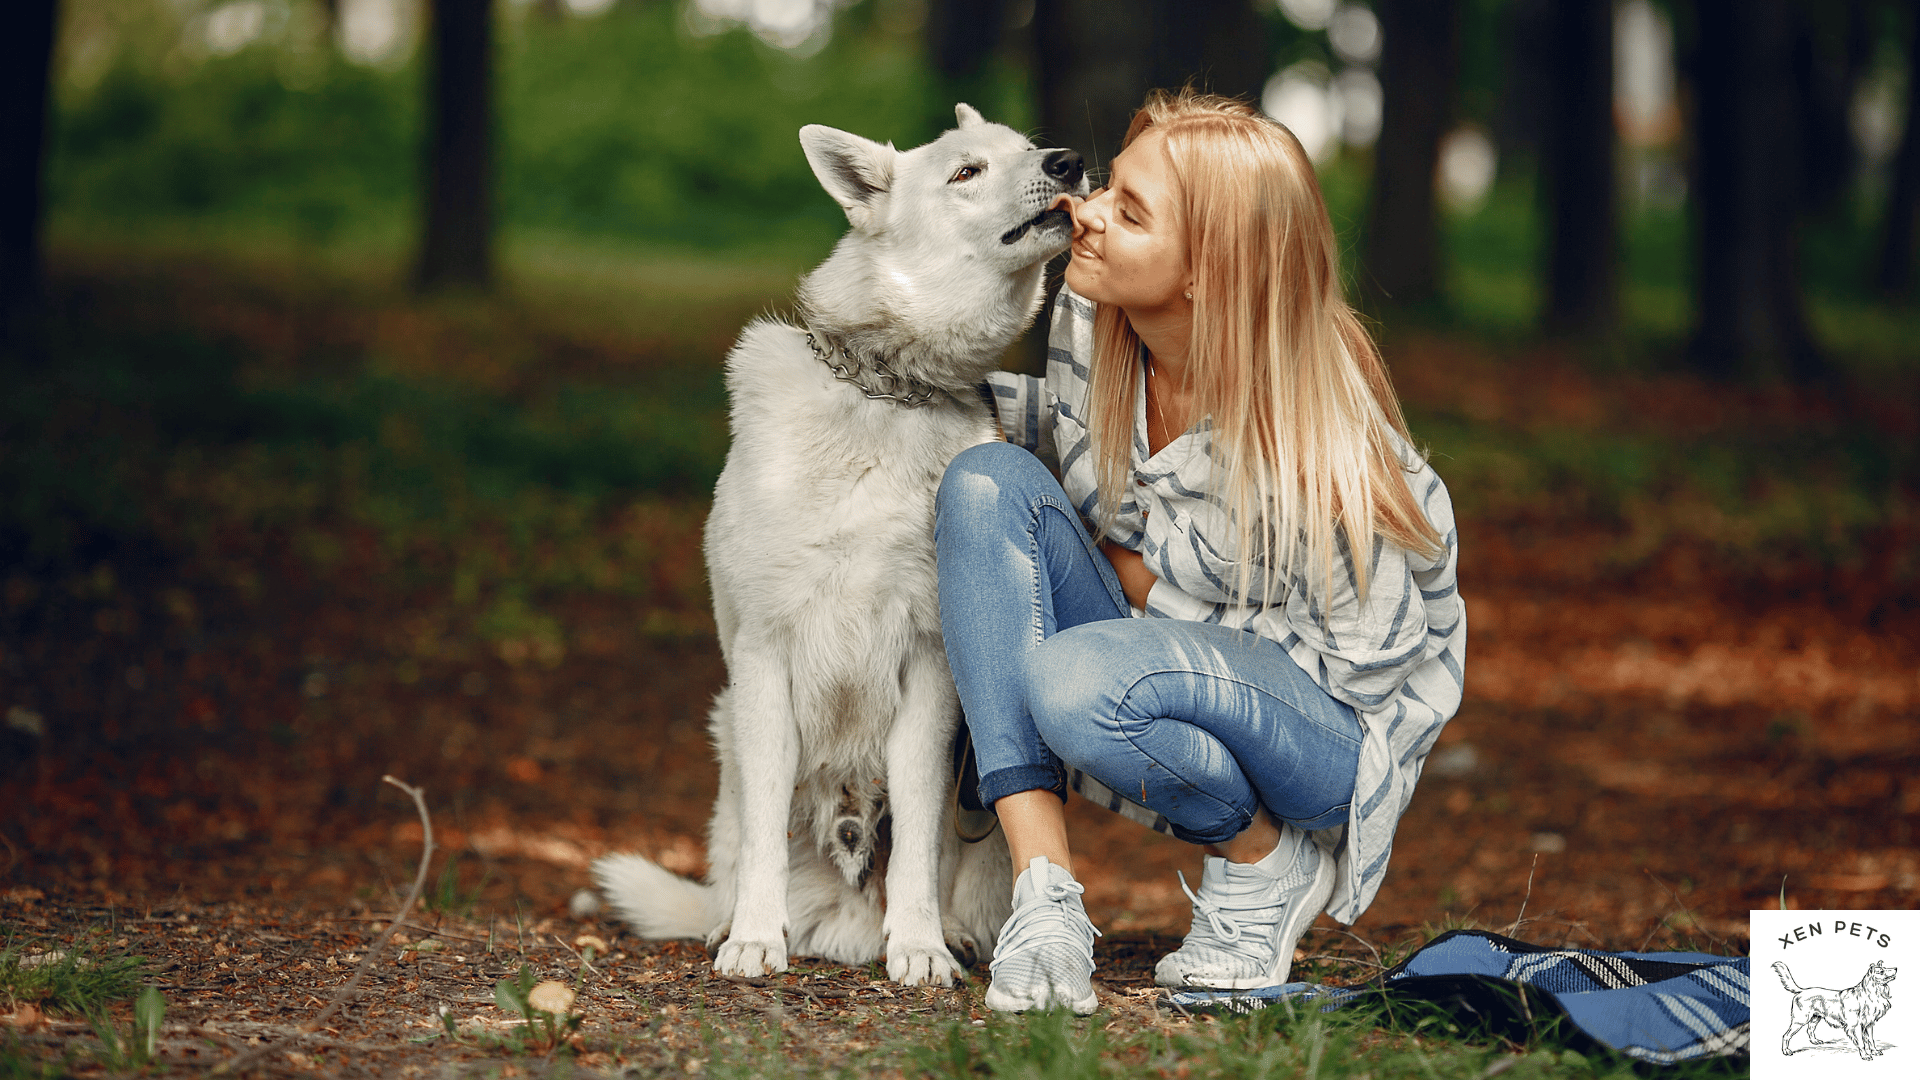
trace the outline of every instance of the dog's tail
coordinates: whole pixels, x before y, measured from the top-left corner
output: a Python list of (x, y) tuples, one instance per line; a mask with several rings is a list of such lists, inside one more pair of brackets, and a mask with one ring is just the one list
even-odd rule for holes
[(1802, 992), (1804, 988), (1797, 983), (1784, 961), (1776, 961), (1771, 965), (1787, 990), (1791, 993), (1797, 994)]
[(631, 925), (640, 937), (657, 940), (706, 937), (713, 926), (710, 908), (711, 887), (673, 873), (638, 854), (613, 854), (594, 861), (591, 874), (613, 910)]

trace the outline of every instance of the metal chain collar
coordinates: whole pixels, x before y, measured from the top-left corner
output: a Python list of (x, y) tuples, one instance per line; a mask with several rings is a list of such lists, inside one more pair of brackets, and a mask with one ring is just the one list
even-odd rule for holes
[[(835, 346), (831, 338), (823, 332), (808, 330), (805, 334), (806, 343), (816, 358), (826, 365), (835, 377), (854, 386), (868, 399), (892, 401), (906, 408), (919, 408), (931, 404), (940, 391), (930, 384), (897, 373), (882, 360), (877, 358), (862, 359), (854, 356), (844, 345)], [(881, 384), (878, 388), (863, 379), (865, 373)], [(845, 360), (845, 364), (835, 362), (836, 353)], [(828, 344), (822, 346), (821, 339), (825, 339)]]

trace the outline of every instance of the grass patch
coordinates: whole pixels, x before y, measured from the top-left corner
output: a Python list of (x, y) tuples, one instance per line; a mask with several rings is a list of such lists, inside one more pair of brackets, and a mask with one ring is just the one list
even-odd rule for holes
[[(948, 1080), (984, 1077), (1084, 1080), (1111, 1077), (1279, 1077), (1324, 1079), (1410, 1077), (1470, 1080), (1504, 1073), (1513, 1077), (1610, 1078), (1636, 1075), (1634, 1061), (1601, 1049), (1589, 1054), (1570, 1048), (1549, 1026), (1517, 1041), (1466, 1028), (1447, 1013), (1368, 1003), (1327, 1012), (1278, 1006), (1247, 1016), (1197, 1019), (1194, 1023), (1130, 1024), (1101, 1013), (1084, 1019), (1057, 1012), (1017, 1016), (995, 1016), (980, 1026), (947, 1022), (915, 1036), (903, 1053), (909, 1073)], [(1686, 1080), (1744, 1073), (1744, 1062), (1718, 1059), (1661, 1069), (1661, 1075)]]
[(1860, 425), (1779, 432), (1725, 431), (1689, 436), (1558, 427), (1526, 428), (1483, 424), (1455, 414), (1410, 410), (1410, 426), (1429, 445), (1461, 515), (1478, 519), (1593, 522), (1619, 529), (1625, 538), (1615, 555), (1622, 565), (1636, 564), (1674, 542), (1700, 543), (1749, 564), (1805, 557), (1831, 563), (1854, 559), (1872, 534), (1904, 522), (1907, 512), (1900, 490), (1920, 479), (1920, 453), (1896, 433)]
[(136, 956), (94, 953), (83, 941), (68, 945), (9, 936), (11, 940), (0, 951), (0, 1005), (10, 1012), (21, 1005), (31, 1005), (45, 1012), (73, 1016), (95, 1015), (114, 1002), (132, 998), (139, 990), (144, 959)]

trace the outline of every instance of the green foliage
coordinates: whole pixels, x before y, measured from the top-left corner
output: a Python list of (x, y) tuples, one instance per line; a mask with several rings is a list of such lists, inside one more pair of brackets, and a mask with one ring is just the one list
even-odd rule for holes
[(495, 1002), (502, 1010), (522, 1017), (526, 1024), (524, 1031), (531, 1048), (539, 1052), (547, 1052), (559, 1048), (581, 1025), (585, 1016), (566, 1010), (553, 1010), (538, 1007), (535, 1001), (537, 981), (528, 966), (523, 964), (514, 978), (496, 983)]
[(133, 955), (95, 955), (84, 940), (63, 946), (52, 942), (13, 939), (0, 952), (0, 1004), (9, 1012), (18, 1004), (31, 1004), (47, 1012), (74, 1015), (94, 1015), (110, 1003), (135, 996), (145, 960)]
[(103, 1047), (102, 1059), (108, 1069), (117, 1072), (145, 1071), (155, 1064), (158, 1040), (165, 1009), (164, 998), (155, 987), (146, 986), (135, 1003), (132, 1029), (123, 1036), (105, 1012), (89, 1012), (89, 1023)]
[(456, 917), (466, 917), (473, 912), (487, 883), (491, 877), (491, 867), (486, 868), (480, 880), (469, 889), (460, 889), (459, 855), (456, 853), (445, 861), (433, 887), (421, 896), (421, 904), (428, 912)]
[(1615, 556), (1622, 563), (1634, 563), (1676, 540), (1701, 542), (1749, 565), (1770, 557), (1811, 555), (1831, 562), (1851, 558), (1866, 535), (1890, 523), (1899, 511), (1898, 488), (1920, 478), (1920, 452), (1893, 433), (1863, 426), (1781, 432), (1714, 430), (1690, 435), (1608, 430), (1562, 425), (1511, 427), (1483, 424), (1458, 414), (1412, 409), (1408, 423), (1430, 447), (1460, 514), (1503, 521), (1596, 521), (1624, 529), (1629, 537)]
[(996, 1017), (992, 1036), (959, 1024), (947, 1027), (943, 1041), (910, 1049), (909, 1055), (925, 1076), (969, 1080), (979, 1076), (1045, 1078), (1049, 1080), (1093, 1080), (1115, 1074), (1106, 1061), (1109, 1041), (1103, 1028), (1058, 1010), (1018, 1016)]
[[(919, 53), (918, 40), (846, 15), (824, 51), (803, 59), (766, 46), (744, 30), (694, 38), (682, 27), (678, 3), (622, 4), (597, 19), (528, 18), (528, 8), (501, 5), (496, 72), (498, 207), (507, 230), (556, 229), (584, 236), (713, 246), (829, 243), (845, 225), (836, 206), (822, 195), (798, 147), (796, 132), (804, 123), (828, 123), (905, 146), (917, 144), (951, 122), (950, 106)], [(316, 245), (399, 234), (415, 203), (421, 157), (423, 71), (418, 58), (395, 70), (358, 66), (325, 46), (288, 40), (258, 43), (227, 57), (159, 59), (129, 47), (94, 86), (61, 85), (56, 96), (48, 170), (49, 209), (56, 222), (123, 223), (173, 219), (251, 224)]]
[(225, 217), (281, 224), (308, 241), (323, 243), (344, 232), (364, 231), (368, 214), (387, 224), (410, 204), (416, 184), (420, 115), (414, 72), (382, 73), (323, 56), (313, 82), (291, 89), (274, 52), (257, 48), (174, 72), (127, 63), (116, 65), (90, 91), (65, 90), (57, 95), (48, 164), (49, 209), (54, 215), (112, 221), (167, 217)]
[[(932, 1035), (915, 1035), (903, 1054), (915, 1073), (946, 1080), (992, 1077), (1073, 1080), (1147, 1075), (1308, 1078), (1312, 1080), (1419, 1077), (1429, 1080), (1471, 1080), (1500, 1074), (1516, 1078), (1554, 1077), (1569, 1080), (1625, 1080), (1637, 1073), (1630, 1059), (1602, 1051), (1590, 1056), (1572, 1049), (1553, 1023), (1541, 1021), (1528, 1032), (1497, 1033), (1463, 1026), (1455, 1017), (1432, 1006), (1385, 1006), (1377, 999), (1328, 1012), (1280, 1005), (1252, 1014), (1171, 1027), (1108, 1022), (1100, 1015), (1083, 1019), (1060, 1013), (992, 1016), (983, 1027), (951, 1023)], [(1743, 1071), (1743, 1059), (1715, 1059), (1664, 1068), (1661, 1075), (1686, 1080), (1736, 1075)]]

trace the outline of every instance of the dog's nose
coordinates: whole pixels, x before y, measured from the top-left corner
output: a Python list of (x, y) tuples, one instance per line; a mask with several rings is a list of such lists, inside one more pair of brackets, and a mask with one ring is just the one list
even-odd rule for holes
[(1084, 160), (1079, 153), (1070, 149), (1058, 149), (1050, 152), (1043, 161), (1043, 172), (1061, 182), (1064, 186), (1073, 187), (1079, 184), (1085, 172)]

